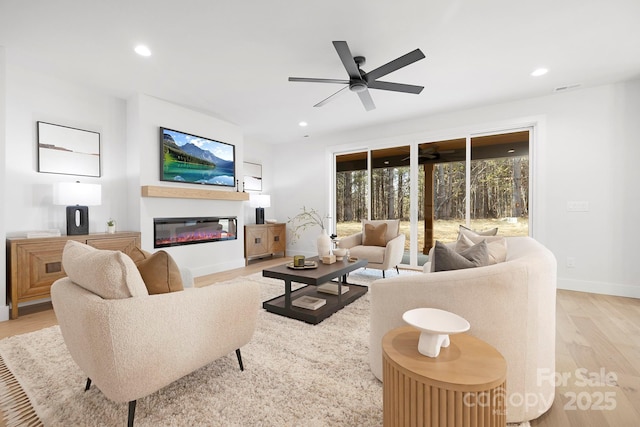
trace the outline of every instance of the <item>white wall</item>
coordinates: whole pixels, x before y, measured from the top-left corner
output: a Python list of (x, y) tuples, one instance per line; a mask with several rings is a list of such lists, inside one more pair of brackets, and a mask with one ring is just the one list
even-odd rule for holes
[[(533, 152), (535, 189), (534, 224), (533, 235), (553, 251), (558, 260), (558, 287), (568, 289), (640, 297), (640, 264), (636, 259), (635, 250), (638, 234), (632, 217), (640, 208), (637, 185), (640, 180), (640, 169), (636, 164), (640, 154), (640, 80), (626, 82), (421, 118), (367, 129), (365, 134), (343, 134), (314, 139), (304, 144), (300, 143), (275, 146), (274, 158), (275, 181), (278, 185), (277, 198), (281, 215), (294, 215), (302, 205), (328, 209), (326, 202), (330, 183), (331, 151), (335, 149), (360, 148), (369, 145), (426, 141), (467, 132), (483, 131), (535, 120), (540, 124), (541, 136)], [(567, 201), (588, 201), (589, 212), (567, 212)], [(314, 246), (310, 235), (289, 249), (303, 251)], [(576, 258), (576, 268), (566, 267), (566, 257)]]
[[(5, 102), (6, 92), (6, 65), (5, 50), (3, 46), (0, 46), (0, 151), (3, 159), (6, 159), (5, 142), (6, 116)], [(0, 289), (6, 289), (6, 245), (2, 244), (0, 250)], [(0, 321), (8, 320), (9, 314), (6, 297), (6, 292), (0, 292)], [(5, 198), (5, 161), (0, 161), (0, 199), (6, 207)], [(4, 241), (6, 237), (5, 216), (5, 208), (0, 209), (0, 237)]]
[[(262, 192), (252, 191), (248, 193), (266, 194), (272, 196), (271, 207), (265, 209), (265, 219), (275, 219), (279, 222), (285, 222), (287, 218), (278, 215), (278, 211), (277, 206), (274, 202), (272, 193), (278, 186), (274, 185), (273, 148), (272, 144), (265, 144), (258, 142), (254, 142), (245, 140), (244, 149), (244, 161), (262, 165)], [(256, 219), (255, 214), (255, 209), (246, 204), (244, 211), (244, 224), (255, 224)], [(242, 177), (239, 179), (242, 181)]]
[[(239, 127), (211, 116), (146, 95), (136, 95), (127, 101), (127, 156), (128, 160), (127, 171), (130, 186), (129, 203), (137, 217), (137, 226), (142, 234), (142, 246), (145, 250), (154, 251), (153, 244), (153, 218), (167, 217), (220, 216), (236, 216), (238, 220), (238, 240), (233, 240), (165, 248), (180, 266), (189, 268), (195, 276), (203, 275), (244, 266), (244, 256), (243, 231), (245, 206), (249, 202), (162, 198), (140, 198), (140, 186), (153, 185), (194, 188), (184, 184), (159, 181), (160, 140), (158, 127), (165, 127), (233, 144), (236, 152), (236, 177), (242, 176), (243, 147), (243, 134)], [(235, 189), (220, 187), (206, 187), (207, 189), (236, 191)]]
[[(129, 213), (126, 203), (126, 194), (122, 190), (125, 174), (124, 158), (126, 149), (125, 132), (125, 106), (124, 101), (66, 82), (44, 75), (11, 62), (10, 52), (8, 51), (6, 101), (6, 139), (5, 176), (7, 180), (4, 198), (5, 203), (4, 210), (7, 234), (11, 236), (24, 236), (27, 231), (58, 228), (64, 235), (66, 231), (65, 207), (53, 205), (52, 200), (53, 184), (57, 182), (73, 182), (77, 180), (87, 183), (102, 184), (102, 205), (89, 207), (89, 232), (106, 232), (106, 222), (111, 216), (117, 220), (120, 229), (129, 229)], [(102, 177), (85, 177), (37, 172), (37, 120), (93, 131), (100, 133)]]
[[(281, 145), (274, 146), (273, 162), (274, 166), (274, 182), (277, 187), (272, 196), (272, 204), (278, 208), (278, 216), (285, 221), (301, 212), (302, 208), (314, 209), (322, 216), (331, 215), (333, 209), (329, 200), (329, 191), (332, 180), (331, 156), (323, 145), (314, 141), (308, 141), (303, 144)], [(309, 229), (295, 242), (288, 225), (287, 239), (288, 255), (299, 254), (307, 256), (317, 255), (316, 239), (322, 230), (318, 227)]]

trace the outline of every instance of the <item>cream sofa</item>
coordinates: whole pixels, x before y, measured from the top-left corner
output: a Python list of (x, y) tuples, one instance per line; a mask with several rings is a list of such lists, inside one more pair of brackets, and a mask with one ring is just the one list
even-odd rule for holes
[(136, 400), (152, 393), (219, 358), (235, 352), (242, 370), (240, 348), (249, 342), (255, 330), (260, 303), (259, 284), (248, 281), (186, 289), (182, 291), (149, 295), (134, 263), (128, 256), (116, 251), (100, 251), (77, 242), (67, 243), (63, 253), (63, 265), (68, 276), (55, 282), (51, 289), (52, 304), (66, 345), (73, 359), (88, 378), (87, 389), (92, 381), (107, 398), (116, 402), (129, 402), (129, 425), (133, 424)]
[(554, 255), (534, 239), (527, 237), (507, 237), (507, 261), (494, 265), (460, 270), (399, 276), (375, 281), (370, 287), (371, 311), (369, 363), (374, 376), (382, 380), (382, 357), (381, 342), (384, 335), (390, 330), (403, 325), (402, 314), (408, 310), (421, 307), (433, 307), (453, 312), (467, 319), (472, 327), (468, 333), (487, 342), (500, 351), (507, 361), (507, 422), (521, 422), (535, 419), (549, 409), (554, 397), (554, 384), (548, 379), (555, 373), (555, 312), (557, 267)]

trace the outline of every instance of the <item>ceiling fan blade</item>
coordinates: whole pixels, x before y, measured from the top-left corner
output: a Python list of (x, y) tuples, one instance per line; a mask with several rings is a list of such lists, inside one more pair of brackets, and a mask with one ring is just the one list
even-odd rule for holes
[(354, 79), (361, 80), (361, 75), (357, 65), (349, 48), (346, 41), (333, 41), (333, 44), (348, 74), (350, 79)]
[(364, 90), (357, 93), (362, 103), (366, 110), (366, 111), (370, 111), (375, 109), (376, 108), (372, 98), (368, 90)]
[(325, 83), (348, 84), (349, 84), (349, 80), (339, 79), (334, 79), (312, 78), (294, 77), (290, 77), (289, 76), (288, 81), (293, 82), (306, 82)]
[(420, 49), (417, 49), (396, 59), (369, 72), (365, 75), (366, 81), (373, 81), (392, 72), (409, 65), (421, 59), (425, 58), (425, 56)]
[(381, 81), (374, 81), (367, 84), (370, 89), (375, 89), (391, 91), (419, 94), (424, 88), (423, 86), (419, 86), (389, 82)]
[(348, 86), (345, 86), (345, 87), (341, 89), (336, 92), (318, 103), (313, 106), (316, 107), (320, 107), (324, 105), (336, 97), (340, 94), (345, 92), (346, 89), (348, 89)]

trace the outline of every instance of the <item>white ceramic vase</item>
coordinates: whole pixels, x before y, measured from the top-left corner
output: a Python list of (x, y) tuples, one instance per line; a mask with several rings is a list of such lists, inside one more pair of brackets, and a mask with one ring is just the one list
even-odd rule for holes
[(323, 256), (330, 256), (331, 246), (331, 240), (328, 234), (323, 229), (321, 234), (317, 237), (317, 241), (318, 255), (321, 260)]

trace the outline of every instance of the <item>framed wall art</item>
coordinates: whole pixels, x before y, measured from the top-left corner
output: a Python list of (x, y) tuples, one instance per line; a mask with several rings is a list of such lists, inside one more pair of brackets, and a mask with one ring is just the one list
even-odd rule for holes
[(38, 172), (99, 177), (101, 173), (100, 148), (100, 133), (38, 121), (37, 126), (38, 156)]
[(243, 167), (244, 165), (243, 191), (262, 191), (262, 166), (259, 164), (247, 162), (244, 162)]

